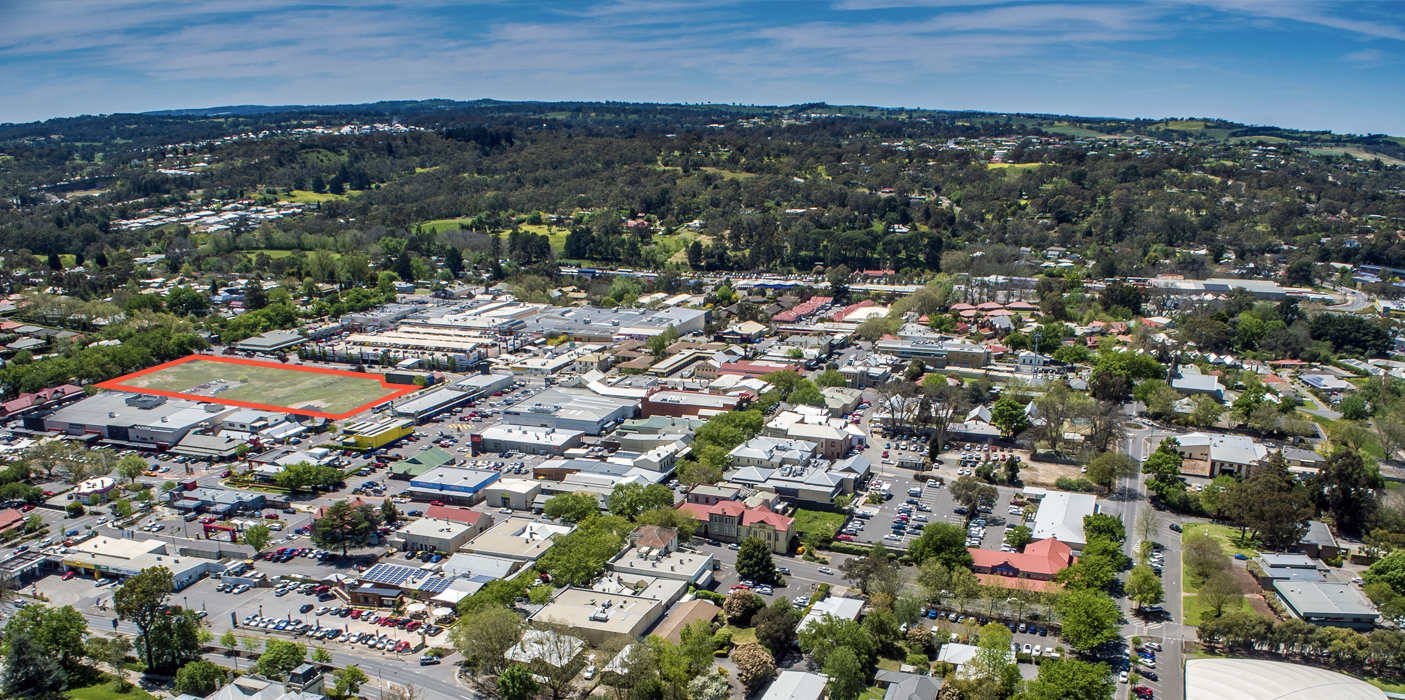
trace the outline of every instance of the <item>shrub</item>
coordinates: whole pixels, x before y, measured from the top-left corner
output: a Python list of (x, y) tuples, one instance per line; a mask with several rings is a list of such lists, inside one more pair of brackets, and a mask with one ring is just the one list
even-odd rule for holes
[(926, 654), (918, 652), (910, 652), (906, 659), (906, 664), (911, 665), (916, 667), (918, 673), (925, 674), (930, 665), (930, 661)]
[(1066, 491), (1085, 492), (1095, 492), (1099, 490), (1099, 487), (1091, 481), (1085, 478), (1080, 478), (1058, 477), (1055, 482), (1055, 487), (1060, 490)]

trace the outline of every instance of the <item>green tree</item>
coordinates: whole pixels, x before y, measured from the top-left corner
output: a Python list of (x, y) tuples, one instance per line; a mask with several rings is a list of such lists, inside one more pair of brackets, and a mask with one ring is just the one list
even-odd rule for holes
[(255, 549), (256, 552), (262, 551), (267, 548), (271, 539), (271, 532), (268, 526), (261, 524), (252, 527), (246, 528), (243, 533), (244, 542)]
[(749, 626), (752, 618), (758, 611), (764, 608), (764, 601), (757, 595), (746, 589), (739, 589), (730, 592), (723, 603), (723, 610), (729, 623), (741, 626)]
[(636, 525), (651, 525), (675, 529), (680, 543), (687, 543), (692, 539), (696, 532), (699, 522), (689, 512), (667, 507), (662, 507), (642, 512), (635, 520)]
[(914, 565), (920, 565), (929, 559), (935, 559), (948, 568), (969, 567), (974, 559), (965, 546), (966, 536), (961, 527), (948, 523), (933, 523), (923, 529), (923, 534), (909, 544), (909, 554)]
[(773, 655), (782, 654), (794, 639), (800, 617), (789, 601), (781, 597), (770, 606), (758, 612), (752, 619), (753, 627), (757, 641), (771, 651)]
[(312, 662), (318, 664), (330, 664), (333, 658), (330, 652), (324, 647), (318, 646), (311, 651), (311, 658)]
[(1032, 529), (1027, 526), (1019, 525), (1006, 530), (1006, 535), (1005, 542), (1013, 547), (1020, 548), (1034, 541)]
[(21, 634), (10, 640), (0, 680), (0, 690), (6, 697), (27, 700), (47, 700), (58, 697), (67, 687), (67, 673), (56, 658), (49, 655), (27, 635)]
[(741, 542), (736, 561), (736, 571), (740, 577), (753, 579), (760, 582), (775, 583), (775, 567), (773, 562), (769, 545), (763, 540), (754, 536), (750, 536)]
[(454, 648), (463, 656), (465, 663), (485, 676), (500, 672), (507, 663), (505, 654), (520, 641), (522, 634), (522, 618), (503, 605), (487, 605), (462, 617), (451, 629), (449, 639)]
[(270, 638), (267, 642), (264, 650), (257, 660), (254, 666), (254, 671), (268, 678), (283, 679), (285, 675), (306, 662), (307, 649), (305, 645), (289, 641)]
[(539, 686), (532, 673), (524, 666), (520, 664), (513, 664), (505, 670), (498, 676), (497, 685), (499, 691), (505, 700), (530, 700), (538, 694)]
[(1001, 623), (993, 622), (981, 628), (977, 644), (977, 650), (969, 662), (970, 666), (963, 669), (963, 673), (972, 678), (987, 679), (998, 681), (1004, 677), (1007, 669), (1015, 664), (1011, 650), (1012, 632)]
[(1103, 513), (1097, 513), (1083, 517), (1083, 524), (1085, 535), (1090, 542), (1096, 538), (1109, 540), (1119, 544), (1126, 541), (1125, 525), (1119, 517)]
[(400, 516), (394, 501), (390, 499), (386, 499), (382, 504), (381, 509), (381, 517), (383, 522), (388, 525), (392, 525), (400, 521)]
[(1027, 684), (1021, 700), (1109, 700), (1113, 697), (1116, 685), (1106, 664), (1066, 659), (1045, 659), (1039, 665), (1039, 677)]
[(609, 509), (612, 514), (623, 516), (632, 520), (644, 511), (673, 505), (674, 494), (667, 486), (660, 484), (641, 485), (637, 483), (632, 482), (615, 485), (609, 500)]
[(1136, 475), (1139, 470), (1137, 462), (1127, 455), (1111, 451), (1098, 454), (1087, 464), (1087, 478), (1095, 483), (1109, 487), (1118, 479)]
[(1180, 479), (1180, 475), (1183, 459), (1175, 449), (1180, 443), (1173, 437), (1166, 437), (1161, 443), (1155, 452), (1146, 459), (1142, 466), (1142, 473), (1151, 477), (1147, 487), (1163, 499), (1173, 492), (1185, 490), (1185, 484)]
[(834, 387), (847, 387), (848, 383), (843, 374), (834, 369), (826, 369), (818, 374), (814, 380), (815, 384), (821, 388)]
[(973, 514), (979, 503), (993, 503), (998, 496), (998, 491), (994, 487), (980, 481), (975, 477), (969, 475), (960, 477), (951, 485), (950, 491), (954, 500)]
[(764, 648), (757, 644), (747, 644), (738, 647), (732, 654), (732, 659), (738, 670), (738, 679), (747, 689), (755, 689), (775, 675), (775, 664), (774, 657)]
[(369, 682), (369, 677), (357, 665), (353, 664), (332, 673), (335, 679), (334, 692), (339, 696), (344, 698), (357, 694), (363, 684)]
[(147, 462), (139, 456), (134, 454), (130, 454), (122, 457), (117, 463), (117, 471), (120, 476), (128, 479), (130, 483), (135, 483), (142, 474), (150, 468)]
[(1133, 568), (1126, 581), (1125, 589), (1130, 598), (1142, 607), (1149, 605), (1159, 604), (1164, 598), (1164, 588), (1161, 580), (1148, 565), (1140, 565)]
[(13, 641), (22, 636), (39, 646), (49, 656), (59, 661), (65, 669), (74, 669), (85, 655), (84, 637), (88, 634), (86, 620), (73, 606), (53, 608), (41, 605), (30, 605), (16, 610), (3, 629), (3, 651), (8, 657)]
[(1329, 457), (1313, 483), (1313, 499), (1320, 510), (1331, 512), (1338, 528), (1348, 532), (1361, 532), (1366, 523), (1372, 522), (1377, 509), (1376, 493), (1384, 487), (1384, 481), (1377, 466), (1364, 460), (1356, 450), (1339, 449)]
[(136, 648), (138, 652), (153, 659), (154, 663), (150, 668), (155, 672), (169, 675), (185, 664), (200, 658), (202, 645), (211, 638), (208, 632), (201, 628), (199, 619), (192, 610), (184, 610), (174, 614), (168, 613), (157, 616), (147, 634), (137, 637)]
[(1218, 617), (1228, 608), (1232, 610), (1238, 609), (1242, 603), (1243, 597), (1243, 590), (1239, 583), (1229, 571), (1217, 571), (1209, 576), (1198, 591), (1197, 598), (1200, 604), (1206, 611), (1207, 615)]
[(833, 700), (856, 700), (866, 690), (865, 671), (853, 651), (842, 646), (829, 655), (823, 666), (823, 672), (828, 678), (829, 697)]
[(207, 696), (219, 689), (225, 680), (227, 669), (209, 661), (198, 660), (185, 664), (176, 672), (174, 688), (176, 692), (201, 697)]
[[(120, 620), (133, 623), (137, 627), (140, 638), (153, 637), (152, 632), (164, 616), (163, 608), (170, 593), (174, 590), (172, 573), (162, 565), (144, 570), (131, 578), (112, 595), (113, 606)], [(147, 668), (156, 668), (156, 650), (152, 644), (138, 644), (143, 647)]]
[(600, 514), (599, 501), (593, 493), (583, 492), (563, 493), (552, 497), (546, 501), (543, 512), (547, 517), (567, 523), (577, 523)]
[(344, 556), (350, 548), (366, 546), (377, 532), (380, 522), (379, 514), (373, 506), (366, 504), (354, 507), (348, 502), (343, 500), (335, 503), (327, 509), (323, 517), (314, 521), (311, 530), (311, 538), (317, 546), (328, 549), (341, 549)]
[(1063, 623), (1063, 639), (1078, 651), (1083, 652), (1117, 637), (1120, 613), (1115, 602), (1106, 594), (1098, 590), (1065, 591), (1054, 603)]
[(1003, 434), (1009, 436), (1018, 435), (1029, 428), (1029, 422), (1025, 407), (1017, 400), (1011, 396), (1005, 394), (991, 408), (992, 423), (1001, 429)]

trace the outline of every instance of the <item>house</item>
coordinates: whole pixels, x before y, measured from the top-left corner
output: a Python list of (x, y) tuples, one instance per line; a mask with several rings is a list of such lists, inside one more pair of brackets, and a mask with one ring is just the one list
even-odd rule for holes
[(452, 522), (464, 525), (472, 529), (474, 537), (492, 527), (495, 519), (490, 514), (470, 509), (445, 506), (437, 506), (431, 505), (424, 512), (424, 518)]
[(750, 508), (735, 501), (722, 501), (710, 506), (693, 503), (680, 503), (674, 508), (701, 521), (697, 536), (738, 543), (752, 536), (760, 538), (776, 553), (788, 552), (798, 537), (794, 519), (774, 512), (765, 506)]
[(813, 673), (794, 671), (782, 671), (767, 689), (761, 700), (821, 700), (825, 696), (828, 680), (826, 676)]
[(830, 596), (813, 604), (806, 615), (797, 626), (797, 630), (807, 629), (809, 625), (821, 620), (826, 616), (838, 619), (853, 621), (857, 620), (863, 609), (865, 601), (860, 599), (835, 596)]
[(757, 342), (764, 338), (769, 329), (766, 325), (752, 321), (747, 321), (742, 323), (731, 326), (720, 334), (722, 341), (748, 344)]
[(882, 700), (935, 700), (944, 682), (943, 678), (914, 674), (906, 674), (908, 677), (896, 683), (889, 685)]
[(688, 503), (710, 506), (723, 501), (737, 501), (742, 490), (739, 486), (724, 484), (719, 485), (701, 484), (696, 484), (689, 491), (686, 499)]
[[(1058, 573), (1076, 561), (1071, 546), (1054, 536), (1026, 545), (1024, 553), (1009, 553), (992, 550), (968, 548), (973, 560), (972, 569), (984, 585), (1000, 585), (1020, 589), (1024, 584), (1015, 583), (1012, 579), (1029, 579), (1042, 582), (1053, 580)], [(1028, 586), (1032, 590), (1043, 588), (1040, 586)]]
[(666, 639), (676, 644), (680, 641), (682, 629), (693, 622), (700, 620), (712, 621), (722, 609), (718, 606), (705, 600), (696, 599), (675, 605), (669, 613), (654, 629), (650, 634)]
[(820, 390), (825, 399), (826, 406), (831, 416), (838, 417), (852, 413), (862, 401), (862, 390), (842, 387), (826, 387)]

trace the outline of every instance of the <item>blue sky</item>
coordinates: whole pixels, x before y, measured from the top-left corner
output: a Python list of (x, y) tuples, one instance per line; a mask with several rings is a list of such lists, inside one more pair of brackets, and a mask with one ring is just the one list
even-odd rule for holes
[(808, 102), (1131, 117), (1220, 117), (1247, 123), (1344, 132), (1405, 134), (1405, 3), (1296, 0), (1167, 0), (1151, 2), (1001, 2), (982, 0), (841, 0), (834, 2), (579, 2), (381, 3), (190, 3), (2, 2), (0, 12), (0, 121), (25, 121), (72, 115), (242, 104), (323, 104), (423, 98), (641, 101), (785, 104)]

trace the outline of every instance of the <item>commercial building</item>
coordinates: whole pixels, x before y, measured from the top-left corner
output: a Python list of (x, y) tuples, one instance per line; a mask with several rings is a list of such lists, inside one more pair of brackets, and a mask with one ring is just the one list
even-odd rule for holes
[(816, 455), (817, 445), (807, 441), (765, 437), (756, 437), (734, 448), (729, 454), (735, 467), (753, 466), (774, 469), (784, 466), (795, 466), (807, 464)]
[(842, 387), (826, 387), (820, 390), (825, 399), (826, 405), (830, 415), (836, 417), (846, 415), (855, 411), (862, 402), (862, 390)]
[(542, 492), (542, 483), (538, 481), (529, 479), (502, 479), (490, 489), (488, 497), (491, 501), (491, 505), (522, 511), (532, 510), (535, 502)]
[(749, 508), (737, 501), (722, 501), (710, 506), (693, 503), (679, 503), (674, 508), (700, 521), (697, 536), (739, 543), (752, 536), (757, 537), (767, 543), (772, 551), (778, 553), (788, 552), (798, 537), (794, 519), (774, 512), (766, 507)]
[(445, 466), (453, 466), (457, 460), (450, 454), (437, 446), (414, 454), (396, 463), (390, 468), (389, 479), (409, 480)]
[(540, 313), (525, 321), (522, 332), (545, 337), (566, 336), (576, 342), (612, 343), (627, 339), (646, 339), (665, 333), (669, 326), (673, 326), (680, 336), (702, 331), (710, 319), (711, 311), (675, 307), (661, 310), (617, 308), (607, 309), (592, 307), (544, 307)]
[(1201, 296), (1205, 294), (1226, 294), (1236, 289), (1242, 289), (1253, 293), (1259, 300), (1283, 300), (1290, 292), (1304, 292), (1309, 290), (1282, 287), (1276, 282), (1261, 280), (1218, 278), (1197, 280), (1153, 278), (1147, 281), (1151, 287), (1182, 295)]
[(1087, 542), (1083, 527), (1083, 518), (1097, 512), (1096, 499), (1094, 495), (1059, 492), (1049, 492), (1040, 500), (1033, 530), (1033, 537), (1037, 540), (1055, 538), (1072, 548), (1074, 555), (1078, 555)]
[(262, 509), (267, 501), (264, 494), (256, 492), (246, 492), (220, 488), (175, 489), (167, 493), (171, 507), (181, 511), (208, 513), (220, 516), (227, 516), (239, 513), (256, 511)]
[(378, 416), (346, 424), (342, 432), (342, 444), (352, 445), (364, 449), (379, 449), (414, 433), (415, 420), (386, 416)]
[(498, 471), (446, 467), (442, 467), (411, 479), (406, 493), (411, 498), (466, 505), (473, 505), (483, 500), (485, 489), (497, 481), (501, 477)]
[[(1000, 585), (1014, 589), (1028, 588), (1032, 590), (1044, 590), (1042, 583), (1052, 581), (1059, 572), (1071, 565), (1074, 561), (1072, 549), (1068, 544), (1052, 537), (1026, 545), (1024, 553), (967, 548), (973, 559), (972, 569), (983, 584)], [(1024, 580), (1035, 581), (1041, 584), (1025, 584)]]
[(978, 368), (991, 364), (991, 352), (987, 347), (963, 342), (922, 338), (879, 340), (875, 345), (876, 352), (894, 356), (903, 360), (922, 359), (929, 368), (941, 369), (947, 367)]
[(743, 410), (753, 397), (747, 392), (731, 395), (714, 394), (702, 392), (661, 390), (650, 391), (641, 404), (641, 412), (644, 417), (660, 416), (705, 418), (733, 411)]
[(560, 456), (567, 450), (577, 447), (582, 443), (584, 435), (583, 431), (556, 428), (515, 426), (498, 424), (485, 429), (474, 438), (481, 438), (481, 449), (490, 452), (520, 451), (527, 454), (540, 455), (546, 454)]
[(288, 349), (307, 342), (308, 338), (304, 336), (296, 330), (274, 330), (235, 343), (234, 347), (240, 350), (263, 353), (273, 353)]
[(155, 539), (135, 540), (99, 536), (74, 545), (62, 556), (65, 571), (75, 571), (86, 576), (113, 578), (118, 579), (133, 576), (147, 569), (159, 566), (169, 569), (176, 590), (180, 590), (215, 572), (224, 570), (225, 566), (211, 559), (168, 554), (167, 543)]
[(786, 438), (818, 444), (818, 455), (828, 459), (840, 459), (846, 456), (854, 446), (866, 438), (862, 429), (841, 418), (830, 418), (827, 410), (811, 406), (796, 406), (793, 410), (780, 412), (767, 423), (762, 432), (763, 437)]
[(1354, 585), (1347, 583), (1292, 581), (1274, 581), (1274, 589), (1290, 613), (1297, 618), (1314, 625), (1344, 627), (1365, 630), (1372, 629), (1380, 616), (1369, 601)]
[(491, 528), (462, 547), (463, 552), (533, 563), (553, 545), (553, 536), (569, 534), (575, 530), (574, 526), (535, 521), (531, 519), (512, 517)]
[(588, 390), (553, 388), (542, 392), (530, 398), (530, 404), (525, 402), (502, 409), (503, 422), (514, 425), (575, 431), (592, 435), (600, 435), (610, 425), (635, 417), (639, 404), (636, 399), (604, 396)]
[(430, 551), (451, 553), (456, 551), (476, 534), (475, 529), (463, 524), (448, 521), (426, 518), (421, 518), (413, 521), (399, 531), (399, 535), (403, 539), (405, 551)]
[(413, 419), (417, 423), (421, 424), (434, 417), (454, 410), (474, 400), (511, 386), (514, 380), (512, 376), (503, 374), (491, 374), (487, 375), (471, 375), (465, 379), (394, 405), (392, 411), (394, 416)]
[(472, 529), (472, 536), (476, 536), (492, 527), (494, 520), (493, 516), (487, 513), (470, 509), (445, 506), (431, 506), (424, 510), (424, 518), (452, 522), (467, 526)]
[(1252, 465), (1267, 457), (1268, 451), (1266, 447), (1247, 436), (1198, 433), (1190, 433), (1176, 438), (1180, 445), (1175, 449), (1183, 458), (1205, 461), (1209, 464), (1209, 478), (1224, 475), (1245, 476)]
[(61, 408), (46, 415), (30, 415), (23, 419), (25, 428), (39, 432), (53, 431), (70, 435), (96, 434), (109, 444), (152, 450), (165, 450), (178, 444), (190, 431), (217, 427), (225, 416), (241, 409), (218, 404), (109, 390)]
[(1324, 560), (1333, 559), (1342, 555), (1343, 551), (1328, 525), (1321, 521), (1311, 521), (1307, 532), (1297, 544), (1296, 549), (1311, 557)]
[(1384, 691), (1362, 680), (1319, 667), (1302, 664), (1253, 659), (1200, 658), (1187, 660), (1184, 665), (1185, 677), (1184, 700), (1316, 700), (1320, 699), (1343, 700), (1387, 700)]
[(562, 628), (596, 646), (615, 640), (631, 640), (641, 636), (662, 617), (665, 606), (661, 600), (625, 594), (605, 594), (595, 590), (569, 587), (560, 592), (547, 604), (529, 618), (536, 626)]

